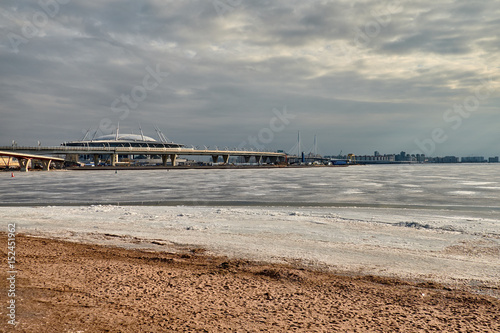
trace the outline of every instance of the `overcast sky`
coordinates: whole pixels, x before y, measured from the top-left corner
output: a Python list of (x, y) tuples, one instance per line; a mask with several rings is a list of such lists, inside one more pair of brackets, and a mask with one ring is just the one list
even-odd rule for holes
[(291, 150), (296, 144), (299, 130), (304, 151), (310, 151), (316, 134), (320, 154), (348, 153), (365, 154), (406, 151), (438, 156), (500, 155), (500, 64), (500, 3), (496, 1), (351, 1), (234, 0), (180, 1), (107, 1), (46, 0), (38, 1), (2, 0), (0, 11), (0, 145), (11, 145), (13, 139), (20, 145), (58, 145), (64, 141), (81, 139), (86, 131), (110, 134), (120, 121), (120, 132), (139, 133), (139, 122), (146, 135), (156, 137), (154, 126), (158, 126), (171, 141), (197, 146), (239, 147)]

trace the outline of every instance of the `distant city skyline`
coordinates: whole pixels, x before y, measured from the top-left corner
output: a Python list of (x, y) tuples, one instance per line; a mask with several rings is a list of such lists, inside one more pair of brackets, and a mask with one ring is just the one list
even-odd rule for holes
[(452, 155), (438, 156), (427, 156), (424, 154), (409, 154), (403, 151), (399, 153), (388, 153), (382, 154), (376, 151), (372, 154), (356, 154), (352, 153), (344, 155), (339, 155), (327, 156), (325, 157), (338, 158), (349, 158), (350, 154), (357, 161), (369, 162), (378, 161), (394, 162), (409, 161), (439, 163), (458, 163), (462, 162), (469, 163), (480, 163), (484, 162), (497, 163), (499, 162), (499, 156), (484, 156), (480, 154), (465, 156), (456, 156)]
[(498, 55), (500, 44), (500, 5), (494, 1), (475, 2), (459, 1), (315, 1), (281, 0), (232, 1), (226, 0), (189, 2), (144, 0), (118, 4), (108, 0), (92, 3), (62, 0), (34, 1), (5, 0), (0, 11), (0, 145), (10, 145), (14, 139), (19, 145), (58, 145), (64, 141), (81, 139), (89, 128), (110, 135), (120, 122), (121, 131), (138, 133), (139, 123), (146, 135), (155, 137), (153, 126), (158, 126), (172, 141), (195, 146), (240, 147), (271, 150), (290, 150), (296, 143), (299, 130), (304, 151), (312, 147), (316, 134), (319, 152), (325, 155), (343, 153), (370, 154), (375, 151), (421, 153), (430, 156), (500, 156), (500, 62)]

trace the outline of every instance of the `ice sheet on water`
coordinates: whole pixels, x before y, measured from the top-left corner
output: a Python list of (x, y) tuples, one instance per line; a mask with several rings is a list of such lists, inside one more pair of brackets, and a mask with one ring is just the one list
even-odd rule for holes
[(474, 186), (485, 185), (496, 184), (495, 182), (485, 181), (462, 181), (461, 184), (465, 185)]
[(494, 190), (500, 187), (500, 174), (496, 165), (454, 165), (372, 166), (341, 168), (334, 168), (217, 170), (176, 170), (170, 173), (163, 170), (125, 170), (117, 174), (107, 171), (32, 173), (22, 174), (12, 180), (8, 174), (0, 174), (0, 186), (10, 190), (0, 192), (0, 203), (4, 205), (21, 204), (114, 204), (118, 203), (137, 204), (151, 204), (230, 205), (232, 201), (245, 205), (298, 205), (306, 203), (310, 205), (395, 205), (411, 207), (419, 206), (432, 207), (483, 207), (500, 209), (500, 191)]
[(455, 191), (453, 191), (447, 192), (452, 195), (463, 196), (473, 196), (477, 194), (479, 194), (475, 191), (459, 190)]

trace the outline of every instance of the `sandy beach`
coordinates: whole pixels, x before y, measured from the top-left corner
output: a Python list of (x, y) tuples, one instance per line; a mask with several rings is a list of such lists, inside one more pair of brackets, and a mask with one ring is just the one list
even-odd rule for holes
[[(217, 332), (225, 331), (238, 332), (271, 331), (344, 332), (398, 332), (434, 331), (447, 332), (489, 332), (500, 331), (500, 299), (480, 295), (430, 282), (417, 282), (371, 276), (341, 275), (309, 269), (296, 265), (271, 264), (208, 255), (200, 248), (178, 248), (175, 253), (121, 248), (77, 243), (22, 235), (16, 237), (16, 268), (18, 272), (16, 283), (16, 332), (157, 332), (168, 331)], [(2, 270), (2, 300), (7, 296), (6, 270)], [(7, 322), (5, 306), (2, 311), (2, 331), (13, 330)], [(6, 235), (2, 234), (0, 245), (3, 258), (7, 255)]]

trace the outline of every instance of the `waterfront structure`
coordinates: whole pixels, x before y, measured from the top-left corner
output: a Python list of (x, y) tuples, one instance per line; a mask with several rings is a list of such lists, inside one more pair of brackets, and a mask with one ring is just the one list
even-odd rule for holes
[[(106, 163), (112, 166), (118, 165), (120, 156), (142, 155), (149, 156), (160, 156), (163, 166), (167, 166), (169, 160), (172, 166), (176, 165), (178, 156), (212, 156), (213, 163), (217, 163), (220, 157), (222, 157), (223, 163), (227, 164), (230, 156), (243, 156), (245, 163), (249, 163), (251, 158), (255, 157), (255, 162), (259, 164), (264, 163), (269, 160), (270, 164), (286, 160), (286, 154), (282, 152), (275, 152), (220, 149), (198, 149), (185, 147), (184, 145), (167, 141), (165, 137), (160, 136), (162, 141), (157, 141), (152, 138), (143, 135), (127, 134), (115, 134), (102, 136), (91, 140), (70, 141), (65, 142), (58, 146), (47, 147), (41, 146), (27, 147), (23, 147), (15, 145), (0, 147), (6, 154), (5, 156), (14, 156), (7, 154), (15, 153), (23, 155), (32, 154), (36, 154), (40, 157), (42, 154), (59, 155), (64, 155), (66, 161), (78, 162), (81, 155), (89, 155), (94, 161), (94, 165), (99, 165), (102, 158), (106, 158)], [(46, 160), (50, 157), (45, 156)]]
[(159, 142), (152, 138), (147, 136), (135, 134), (111, 134), (109, 135), (104, 135), (91, 140), (84, 140), (64, 142), (60, 145), (71, 147), (136, 147), (167, 148), (183, 148), (185, 145), (177, 143), (165, 141)]

